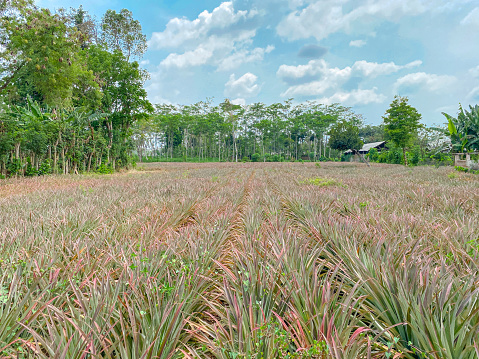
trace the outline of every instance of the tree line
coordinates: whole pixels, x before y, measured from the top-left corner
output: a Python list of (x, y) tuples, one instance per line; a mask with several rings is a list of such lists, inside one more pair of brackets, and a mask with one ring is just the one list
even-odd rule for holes
[(132, 137), (132, 129), (136, 122), (150, 115), (154, 109), (148, 100), (144, 85), (149, 73), (141, 69), (137, 61), (147, 49), (146, 37), (142, 32), (140, 23), (134, 19), (131, 12), (125, 9), (119, 12), (108, 10), (99, 22), (82, 8), (54, 12), (35, 6), (32, 0), (2, 0), (0, 4), (0, 64), (2, 73), (0, 80), (0, 176), (6, 176), (51, 173), (77, 173), (83, 171), (111, 171), (131, 163), (131, 153), (134, 148)]
[[(108, 10), (99, 21), (81, 7), (60, 10), (55, 13), (35, 5), (33, 0), (0, 0), (0, 177), (54, 173), (109, 172), (133, 165), (135, 161), (263, 161), (344, 159), (344, 149), (358, 149), (365, 143), (389, 140), (391, 153), (377, 158), (392, 163), (423, 160), (434, 155), (440, 159), (443, 142), (437, 140), (441, 135), (449, 138), (453, 151), (478, 151), (479, 115), (478, 105), (467, 111), (461, 107), (457, 118), (446, 114), (447, 128), (427, 128), (419, 123), (421, 115), (407, 103), (407, 98), (396, 97), (386, 112), (383, 123), (377, 126), (365, 125), (361, 115), (340, 104), (326, 105), (313, 101), (294, 105), (292, 99), (280, 103), (266, 104), (260, 102), (243, 106), (232, 103), (227, 99), (215, 106), (211, 99), (188, 105), (159, 104), (154, 106), (148, 101), (144, 85), (149, 77), (148, 72), (140, 68), (138, 61), (147, 50), (147, 41), (140, 24), (129, 10)], [(431, 147), (434, 138), (438, 144)]]
[(344, 153), (348, 148), (357, 152), (365, 143), (388, 141), (388, 149), (380, 155), (373, 150), (369, 160), (387, 163), (422, 164), (451, 164), (450, 151), (461, 151), (470, 152), (479, 150), (479, 106), (471, 107), (469, 112), (461, 108), (457, 118), (444, 114), (449, 122), (448, 128), (430, 127), (421, 124), (421, 114), (409, 104), (407, 97), (395, 96), (384, 116), (382, 124), (374, 126), (365, 124), (362, 116), (339, 104), (327, 105), (312, 101), (293, 105), (292, 100), (267, 105), (260, 102), (244, 106), (236, 105), (227, 100), (216, 106), (209, 100), (190, 105), (180, 106), (168, 104), (156, 105), (154, 114), (137, 123), (134, 132), (137, 160), (142, 161), (245, 161), (348, 160)]
[(248, 160), (259, 161), (289, 159), (301, 159), (316, 160), (337, 155), (337, 151), (330, 149), (328, 131), (333, 124), (339, 121), (345, 121), (359, 125), (363, 122), (362, 116), (355, 113), (349, 108), (336, 104), (329, 106), (315, 102), (308, 102), (293, 106), (292, 100), (267, 105), (260, 102), (245, 106), (234, 104), (227, 99), (215, 107), (209, 99), (192, 105), (179, 106), (164, 104), (156, 106), (154, 115), (138, 122), (134, 135), (138, 160), (186, 160), (235, 161)]

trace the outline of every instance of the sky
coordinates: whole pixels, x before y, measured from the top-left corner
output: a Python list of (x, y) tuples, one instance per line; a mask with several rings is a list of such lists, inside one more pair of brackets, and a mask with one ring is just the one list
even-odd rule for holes
[(366, 123), (377, 125), (382, 122), (382, 117), (395, 95), (408, 96), (410, 104), (422, 114), (422, 122), (428, 125), (442, 124), (446, 121), (442, 113), (456, 114), (460, 103), (465, 106), (479, 103), (479, 0), (238, 0), (226, 1), (204, 0), (36, 0), (39, 6), (55, 9), (62, 7), (77, 7), (81, 5), (99, 20), (107, 9), (119, 10), (126, 8), (132, 11), (134, 18), (139, 20), (148, 39), (149, 49), (142, 59), (138, 59), (142, 67), (149, 71), (151, 78), (146, 84), (150, 102), (155, 103), (189, 104), (210, 99), (217, 104), (228, 98), (235, 103), (241, 104), (282, 102), (291, 98), (297, 103), (312, 100), (327, 104), (340, 103), (363, 115)]

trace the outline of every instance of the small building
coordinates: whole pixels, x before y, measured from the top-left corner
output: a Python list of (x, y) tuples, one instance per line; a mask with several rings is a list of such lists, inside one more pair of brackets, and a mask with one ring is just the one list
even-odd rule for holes
[[(377, 152), (381, 152), (382, 149), (386, 148), (385, 143), (386, 145), (386, 141), (382, 141), (380, 142), (368, 143), (363, 145), (363, 146), (358, 152), (363, 155), (369, 153), (370, 149), (375, 148), (379, 151)], [(349, 150), (345, 151), (345, 154), (353, 154), (353, 152), (352, 150)]]
[[(351, 157), (349, 161), (352, 162), (356, 162), (365, 161), (363, 156), (369, 153), (369, 152), (372, 148), (376, 148), (380, 153), (382, 149), (387, 149), (386, 145), (386, 141), (379, 141), (381, 142), (377, 142), (364, 144), (362, 148), (356, 152), (355, 154), (353, 150), (349, 150), (345, 151), (344, 155), (350, 155)], [(363, 158), (362, 160), (360, 157), (361, 155)]]
[(471, 169), (476, 169), (479, 165), (475, 162), (471, 160), (471, 154), (479, 154), (479, 152), (471, 152), (467, 153), (452, 153), (453, 156), (454, 154), (454, 166), (458, 166)]
[[(386, 145), (385, 147), (386, 141), (382, 141), (380, 142), (368, 143), (363, 145), (361, 149), (357, 151), (359, 154), (364, 155), (369, 153), (369, 152), (372, 148), (376, 148), (380, 153), (382, 149), (387, 149)], [(348, 150), (343, 153), (346, 155), (350, 155), (354, 154), (354, 150)]]

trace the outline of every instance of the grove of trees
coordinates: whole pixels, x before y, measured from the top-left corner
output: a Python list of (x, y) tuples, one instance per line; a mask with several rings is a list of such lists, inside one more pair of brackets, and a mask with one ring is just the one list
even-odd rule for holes
[(211, 98), (191, 105), (150, 104), (144, 85), (150, 76), (137, 62), (147, 50), (147, 41), (140, 24), (129, 10), (108, 10), (99, 21), (81, 7), (54, 12), (35, 6), (34, 0), (0, 0), (0, 177), (57, 173), (77, 173), (91, 171), (106, 173), (132, 165), (137, 161), (263, 161), (344, 159), (344, 149), (357, 150), (365, 143), (387, 140), (390, 151), (386, 154), (371, 153), (368, 159), (391, 163), (417, 164), (430, 158), (443, 159), (444, 142), (436, 139), (446, 136), (450, 139), (450, 149), (457, 151), (479, 150), (479, 106), (471, 107), (469, 112), (460, 107), (457, 118), (446, 114), (448, 128), (426, 128), (419, 123), (421, 116), (405, 97), (396, 96), (383, 117), (384, 123), (378, 126), (365, 125), (362, 116), (339, 104), (327, 105), (312, 101), (294, 105), (292, 99), (268, 105), (260, 102), (244, 106), (237, 105), (226, 99), (215, 106)]
[(36, 7), (32, 0), (5, 0), (0, 3), (0, 64), (2, 74), (0, 80), (0, 176), (9, 176), (21, 174), (30, 175), (50, 173), (77, 173), (81, 171), (110, 171), (129, 164), (133, 148), (132, 135), (132, 126), (153, 112), (153, 107), (147, 99), (147, 94), (143, 86), (149, 74), (140, 68), (138, 62), (131, 60), (141, 56), (146, 50), (146, 37), (142, 34), (139, 22), (133, 19), (131, 12), (125, 9), (118, 13), (110, 9), (99, 23), (82, 8), (65, 10), (52, 13), (47, 9)]
[[(349, 109), (338, 104), (327, 106), (312, 101), (293, 106), (290, 100), (269, 105), (259, 103), (243, 106), (232, 104), (228, 99), (217, 106), (213, 106), (210, 101), (202, 102), (187, 106), (157, 105), (154, 116), (139, 122), (134, 135), (139, 159), (144, 160), (150, 157), (163, 159), (233, 161), (246, 160), (259, 161), (288, 159), (299, 160), (301, 159), (314, 160), (331, 157), (332, 151), (328, 141), (330, 126), (339, 121), (361, 124), (363, 118)], [(339, 151), (334, 151), (332, 155), (337, 155)]]

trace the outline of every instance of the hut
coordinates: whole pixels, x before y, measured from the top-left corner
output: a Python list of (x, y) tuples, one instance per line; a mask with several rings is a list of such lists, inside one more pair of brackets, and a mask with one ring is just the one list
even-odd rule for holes
[(364, 144), (361, 149), (359, 149), (355, 154), (354, 152), (356, 151), (350, 150), (345, 151), (345, 155), (351, 155), (351, 157), (350, 161), (353, 162), (358, 162), (361, 160), (358, 155), (365, 155), (369, 153), (369, 152), (372, 148), (376, 148), (380, 153), (382, 149), (387, 149), (386, 145), (386, 141), (379, 141), (381, 142), (376, 142)]

